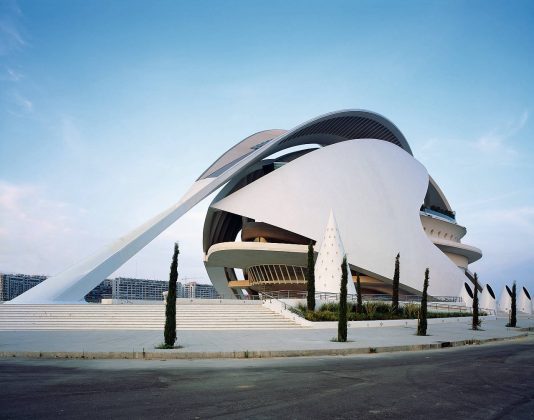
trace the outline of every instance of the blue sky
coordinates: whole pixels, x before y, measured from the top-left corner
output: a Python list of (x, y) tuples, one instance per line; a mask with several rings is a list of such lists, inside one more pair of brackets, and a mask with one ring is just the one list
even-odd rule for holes
[[(499, 288), (513, 280), (534, 288), (534, 167), (534, 3), (477, 1), (400, 2), (388, 1), (122, 1), (0, 1), (0, 271), (55, 274), (173, 204), (207, 166), (233, 144), (252, 133), (269, 128), (288, 128), (333, 109), (366, 108), (389, 117), (406, 136), (415, 154), (441, 186), (468, 233), (463, 241), (481, 248), (485, 257), (472, 267), (486, 281)], [(181, 240), (180, 277), (208, 281), (202, 264), (201, 231), (208, 200), (188, 214), (115, 274), (166, 279), (174, 240)]]

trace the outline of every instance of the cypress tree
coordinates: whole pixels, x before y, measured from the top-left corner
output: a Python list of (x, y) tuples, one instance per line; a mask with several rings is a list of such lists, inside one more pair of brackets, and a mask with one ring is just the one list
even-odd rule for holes
[(356, 288), (357, 296), (357, 301), (356, 312), (358, 313), (362, 313), (363, 311), (362, 297), (361, 290), (360, 276), (361, 275), (357, 274)]
[(472, 329), (477, 331), (480, 324), (479, 318), (478, 295), (478, 278), (477, 273), (474, 273), (474, 294), (473, 298), (472, 319)]
[(392, 312), (397, 313), (399, 308), (399, 293), (400, 271), (400, 253), (398, 253), (396, 257), (395, 264), (395, 268), (393, 280), (392, 291)]
[(175, 243), (171, 266), (170, 268), (169, 283), (166, 305), (166, 318), (164, 332), (164, 336), (165, 346), (168, 348), (172, 348), (176, 341), (176, 291), (178, 275), (178, 260), (179, 250), (178, 243)]
[(512, 327), (516, 327), (517, 325), (517, 318), (516, 297), (516, 282), (514, 281), (512, 286), (511, 307), (510, 317), (510, 321), (508, 326)]
[(307, 308), (310, 312), (315, 310), (315, 287), (314, 264), (315, 266), (314, 259), (314, 253), (313, 244), (310, 240), (308, 247), (307, 276), (306, 274), (307, 288)]
[(425, 271), (425, 275), (423, 291), (419, 316), (417, 331), (417, 335), (422, 336), (426, 336), (427, 328), (427, 292), (429, 280), (429, 270), (428, 267)]
[(347, 279), (348, 275), (347, 264), (347, 259), (345, 255), (341, 267), (342, 272), (340, 290), (339, 312), (338, 325), (338, 342), (347, 342)]

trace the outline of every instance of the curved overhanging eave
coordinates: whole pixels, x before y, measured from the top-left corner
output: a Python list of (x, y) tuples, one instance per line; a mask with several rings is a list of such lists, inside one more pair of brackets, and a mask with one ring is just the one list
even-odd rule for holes
[(448, 253), (455, 254), (462, 256), (467, 258), (468, 264), (478, 261), (482, 257), (482, 253), (480, 249), (466, 244), (451, 241), (443, 240), (432, 238), (434, 244), (441, 250)]
[(429, 175), (429, 189), (425, 198), (425, 205), (431, 206), (432, 205), (436, 205), (445, 209), (452, 212), (452, 208), (447, 199), (445, 195), (435, 180)]
[(407, 152), (412, 155), (411, 149), (406, 139), (402, 133), (390, 120), (379, 114), (370, 111), (362, 110), (344, 110), (334, 112), (318, 117), (303, 124), (293, 129), (281, 137), (277, 144), (281, 147), (294, 146), (299, 143), (298, 139), (307, 142), (316, 142), (321, 145), (321, 137), (325, 137), (332, 136), (325, 143), (330, 144), (335, 143), (331, 139), (336, 137), (341, 140), (338, 141), (369, 138), (387, 141), (397, 145)]
[(313, 142), (324, 145), (333, 144), (341, 141), (368, 138), (388, 141), (400, 147), (408, 153), (412, 155), (411, 149), (406, 139), (400, 130), (389, 120), (380, 114), (365, 110), (342, 110), (322, 115), (306, 122), (288, 131), (276, 129), (262, 131), (248, 137), (228, 150), (202, 173), (198, 180), (216, 176), (267, 143), (272, 141), (268, 154), (262, 156), (262, 158), (290, 147)]
[(212, 245), (205, 256), (205, 264), (208, 266), (220, 266), (245, 269), (251, 266), (266, 264), (276, 264), (299, 265), (303, 266), (307, 264), (307, 245), (302, 245), (271, 243), (249, 242), (225, 242)]
[(259, 145), (287, 133), (287, 130), (275, 129), (271, 129), (258, 132), (244, 139), (232, 147), (224, 153), (200, 175), (197, 181), (203, 179), (217, 176), (219, 172), (230, 165), (235, 163), (245, 157), (253, 151), (257, 149)]

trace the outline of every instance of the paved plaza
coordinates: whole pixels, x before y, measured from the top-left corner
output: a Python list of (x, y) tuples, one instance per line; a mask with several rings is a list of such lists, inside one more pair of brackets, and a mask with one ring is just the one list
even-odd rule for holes
[(179, 357), (195, 358), (288, 356), (342, 354), (432, 348), (466, 344), (473, 342), (481, 342), (519, 338), (528, 335), (524, 328), (534, 328), (534, 319), (520, 318), (518, 322), (518, 328), (507, 328), (505, 318), (484, 321), (480, 331), (471, 331), (468, 319), (453, 323), (429, 324), (428, 336), (422, 337), (416, 335), (416, 329), (412, 327), (351, 328), (348, 332), (348, 343), (339, 343), (331, 340), (337, 335), (337, 329), (259, 330), (191, 331), (178, 331), (178, 344), (182, 348), (170, 350), (158, 350), (154, 348), (163, 341), (163, 333), (156, 331), (24, 331), (0, 332), (0, 352), (3, 356), (64, 357), (76, 357), (118, 358), (139, 357)]

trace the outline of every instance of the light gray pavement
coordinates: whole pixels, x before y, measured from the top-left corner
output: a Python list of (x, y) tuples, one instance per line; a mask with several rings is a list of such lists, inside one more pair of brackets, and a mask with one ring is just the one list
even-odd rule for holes
[[(528, 334), (522, 329), (505, 327), (507, 320), (502, 318), (492, 321), (485, 321), (480, 331), (470, 330), (468, 321), (430, 325), (428, 331), (429, 336), (421, 337), (417, 336), (415, 327), (352, 328), (348, 332), (349, 343), (339, 343), (331, 341), (337, 334), (337, 329), (261, 330), (178, 331), (178, 343), (183, 348), (170, 350), (156, 350), (155, 346), (163, 341), (163, 332), (151, 331), (22, 331), (0, 332), (0, 355), (7, 357), (13, 354), (23, 356), (27, 353), (42, 353), (46, 357), (55, 357), (53, 353), (60, 357), (80, 357), (79, 353), (99, 358), (114, 357), (141, 357), (137, 353), (152, 353), (152, 357), (158, 356), (202, 358), (211, 357), (253, 357), (317, 355), (369, 352), (369, 348), (381, 351), (419, 349), (440, 347), (442, 342), (462, 345), (471, 341), (479, 342), (517, 338)], [(518, 326), (524, 328), (534, 328), (534, 319), (519, 319)]]

